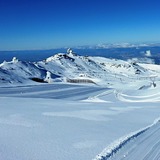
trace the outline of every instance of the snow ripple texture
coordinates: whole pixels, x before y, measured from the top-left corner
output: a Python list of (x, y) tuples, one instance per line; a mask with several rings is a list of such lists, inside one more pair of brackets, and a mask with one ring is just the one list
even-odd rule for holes
[[(92, 160), (111, 160), (112, 158), (115, 159), (117, 159), (113, 157), (113, 156), (114, 156), (118, 153), (116, 152), (120, 152), (121, 149), (130, 142), (134, 139), (138, 138), (140, 135), (144, 134), (144, 133), (160, 123), (160, 118), (159, 118), (155, 120), (154, 123), (142, 129), (135, 132), (133, 132), (123, 137), (122, 137), (111, 144), (106, 148), (98, 155)], [(148, 156), (152, 156), (151, 155), (149, 152), (143, 159), (144, 160), (148, 160)], [(158, 148), (156, 147), (159, 143), (160, 146), (159, 142), (157, 145), (157, 143), (153, 146), (152, 151), (153, 149), (154, 148)], [(124, 154), (122, 159), (127, 159), (125, 154)], [(155, 156), (154, 160), (158, 160), (157, 156), (158, 156), (156, 153), (156, 158)], [(150, 157), (151, 159), (150, 160), (152, 159), (153, 160), (153, 156), (152, 158)], [(118, 157), (119, 160), (120, 160), (120, 157)]]

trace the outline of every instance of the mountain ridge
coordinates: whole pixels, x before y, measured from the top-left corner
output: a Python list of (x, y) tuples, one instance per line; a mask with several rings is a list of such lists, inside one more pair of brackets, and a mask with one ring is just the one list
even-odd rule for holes
[[(157, 69), (158, 67), (149, 67), (152, 65), (148, 64), (143, 65), (138, 63), (133, 60), (127, 61), (115, 59), (111, 59), (103, 57), (84, 56), (80, 56), (76, 54), (70, 49), (67, 53), (59, 53), (52, 56), (42, 61), (34, 62), (19, 61), (14, 57), (12, 61), (8, 62), (4, 61), (4, 62), (0, 64), (0, 80), (1, 84), (29, 83), (30, 83), (37, 79), (43, 80), (39, 82), (46, 82), (46, 78), (47, 72), (50, 72), (50, 82), (67, 82), (67, 79), (86, 79), (91, 80), (96, 83), (108, 84), (118, 78), (120, 81), (130, 79), (134, 79), (146, 77), (154, 76), (156, 77), (160, 75), (160, 71)], [(153, 66), (158, 66), (157, 64)]]

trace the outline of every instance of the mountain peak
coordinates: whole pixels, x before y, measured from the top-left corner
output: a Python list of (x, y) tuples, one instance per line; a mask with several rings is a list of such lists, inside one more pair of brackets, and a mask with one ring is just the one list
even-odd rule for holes
[(72, 79), (76, 80), (83, 79), (85, 74), (85, 78), (92, 80), (96, 83), (109, 84), (113, 84), (119, 80), (120, 84), (123, 81), (133, 81), (133, 79), (148, 77), (152, 74), (160, 75), (160, 71), (158, 70), (149, 69), (149, 67), (146, 69), (147, 66), (144, 66), (137, 63), (127, 62), (123, 60), (110, 59), (102, 57), (94, 57), (90, 56), (88, 57), (75, 55), (72, 49), (69, 48), (66, 53), (59, 53), (46, 59), (46, 60), (38, 62), (27, 62), (19, 61), (14, 57), (11, 62), (5, 62), (0, 65), (0, 74), (4, 82), (7, 76), (10, 81), (18, 81), (22, 83), (24, 78), (27, 82), (28, 79), (36, 78), (44, 80), (47, 72), (47, 77), (52, 77), (55, 81), (59, 81), (61, 79)]

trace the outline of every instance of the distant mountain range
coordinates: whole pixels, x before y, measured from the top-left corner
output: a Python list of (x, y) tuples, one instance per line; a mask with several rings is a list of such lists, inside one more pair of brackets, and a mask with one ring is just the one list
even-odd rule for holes
[(149, 42), (147, 43), (104, 43), (95, 45), (91, 45), (77, 46), (76, 48), (76, 46), (73, 48), (84, 49), (101, 49), (116, 48), (131, 48), (138, 47), (136, 48), (141, 47), (153, 47), (160, 46), (160, 43), (158, 42)]
[[(75, 52), (82, 56), (87, 56), (85, 55), (92, 56), (97, 56), (115, 59), (127, 60), (130, 59), (137, 58), (143, 62), (148, 63), (153, 63), (160, 64), (160, 43), (144, 43), (134, 44), (126, 43), (122, 43), (120, 44), (102, 44), (90, 46), (75, 46), (74, 49)], [(34, 62), (41, 61), (46, 58), (54, 55), (58, 53), (65, 53), (67, 49), (68, 48), (57, 48), (59, 49), (41, 50), (34, 50), (14, 51), (0, 51), (0, 62), (1, 64), (4, 60), (9, 61), (14, 57), (14, 56), (23, 61), (27, 61)]]

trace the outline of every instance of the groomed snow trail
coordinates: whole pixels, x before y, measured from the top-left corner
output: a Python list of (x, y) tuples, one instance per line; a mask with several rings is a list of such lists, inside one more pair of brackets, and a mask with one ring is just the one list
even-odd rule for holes
[(48, 85), (32, 85), (28, 86), (10, 87), (5, 87), (0, 90), (0, 97), (12, 97), (31, 98), (39, 98), (58, 99), (67, 99), (78, 100), (82, 100), (87, 99), (90, 95), (94, 96), (98, 94), (99, 94), (105, 90), (106, 92), (106, 88), (103, 88), (95, 86), (78, 85), (74, 85), (66, 84), (67, 85), (61, 84), (50, 84)]
[(160, 119), (157, 119), (153, 124), (149, 126), (134, 133), (132, 133), (124, 137), (123, 137), (116, 141), (104, 150), (101, 154), (97, 155), (97, 157), (93, 160), (160, 160), (160, 141), (159, 137), (160, 133)]

